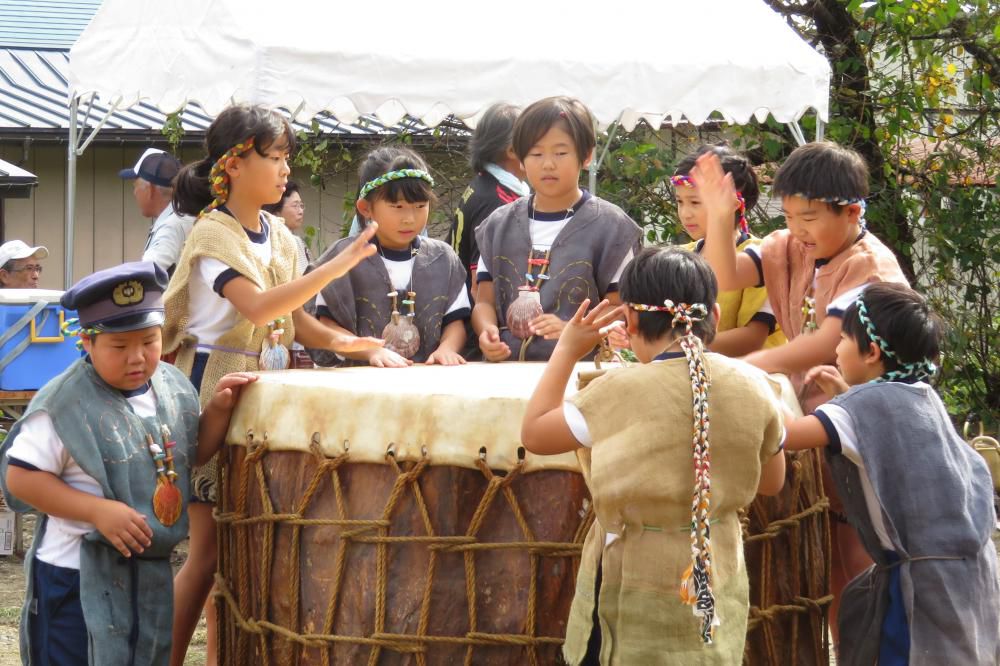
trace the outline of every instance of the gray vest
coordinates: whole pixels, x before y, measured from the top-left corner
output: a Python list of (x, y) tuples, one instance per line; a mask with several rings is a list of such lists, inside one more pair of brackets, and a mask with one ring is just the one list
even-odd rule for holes
[[(617, 270), (630, 250), (637, 252), (641, 246), (641, 231), (632, 219), (618, 207), (597, 197), (590, 197), (576, 212), (568, 224), (560, 231), (551, 248), (548, 271), (549, 278), (540, 284), (540, 298), (543, 311), (566, 321), (570, 320), (583, 300), (589, 298), (595, 307), (607, 293)], [(522, 342), (506, 328), (506, 313), (509, 306), (518, 296), (518, 288), (525, 284), (529, 256), (533, 254), (529, 218), (530, 200), (522, 198), (495, 210), (476, 230), (477, 244), (493, 279), (497, 319), (502, 339), (511, 349), (513, 361), (518, 359)], [(525, 352), (525, 361), (547, 361), (555, 347), (556, 340), (533, 339)]]
[[(848, 411), (867, 476), (882, 509), (882, 519), (899, 560), (901, 585), (910, 631), (910, 665), (1000, 664), (1000, 587), (997, 580), (997, 552), (991, 540), (996, 521), (991, 478), (983, 459), (958, 436), (937, 393), (928, 386), (890, 382), (857, 386), (830, 401)], [(851, 666), (874, 665), (878, 656), (880, 627), (887, 603), (889, 563), (873, 528), (862, 491), (860, 469), (841, 454), (828, 455), (838, 492), (875, 565), (854, 579), (844, 591), (839, 616), (841, 642), (838, 663)]]
[[(454, 251), (446, 243), (428, 238), (421, 238), (419, 251), (414, 262), (412, 274), (412, 285), (415, 292), (415, 324), (419, 330), (421, 343), (418, 352), (411, 358), (415, 362), (424, 362), (437, 348), (440, 342), (443, 319), (450, 306), (466, 287), (466, 271)], [(386, 294), (395, 290), (381, 256), (376, 254), (365, 259), (343, 277), (331, 281), (321, 292), (334, 320), (341, 326), (359, 336), (381, 337), (383, 330), (391, 318), (391, 300)], [(334, 258), (354, 241), (355, 237), (340, 239), (313, 264), (318, 266)], [(310, 349), (309, 353), (317, 364), (324, 366), (336, 365), (338, 361), (335, 353), (325, 350)], [(405, 295), (400, 294), (399, 311), (404, 314), (408, 311), (401, 303)], [(314, 300), (306, 308), (315, 314)], [(354, 361), (347, 361), (346, 365), (359, 364)]]
[[(188, 534), (186, 505), (178, 521), (169, 528), (158, 521), (153, 513), (152, 496), (156, 486), (155, 467), (145, 440), (148, 432), (158, 444), (161, 440), (160, 424), (167, 425), (176, 444), (174, 457), (178, 488), (185, 502), (190, 496), (190, 468), (195, 462), (200, 408), (197, 394), (185, 375), (169, 364), (160, 363), (151, 380), (157, 403), (157, 418), (139, 418), (121, 393), (104, 382), (90, 364), (81, 359), (41, 389), (31, 402), (24, 418), (40, 410), (48, 413), (67, 452), (81, 468), (101, 485), (105, 498), (119, 500), (145, 515), (153, 533), (152, 544), (141, 555), (124, 558), (96, 530), (85, 536), (81, 545), (80, 598), (87, 624), (90, 664), (166, 664), (170, 660), (173, 609), (172, 574), (169, 558), (174, 546)], [(22, 663), (28, 664), (29, 651), (27, 627), (29, 604), (34, 597), (31, 572), (34, 553), (44, 534), (46, 519), (42, 515), (26, 564), (28, 588), (22, 617), (21, 646)], [(13, 509), (22, 512), (34, 509), (11, 495), (6, 487), (7, 453), (24, 419), (16, 423), (0, 449), (0, 484)]]

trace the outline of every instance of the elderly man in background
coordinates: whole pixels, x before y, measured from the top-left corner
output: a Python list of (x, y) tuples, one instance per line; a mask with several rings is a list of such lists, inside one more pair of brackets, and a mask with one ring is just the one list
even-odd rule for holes
[(119, 174), (122, 178), (134, 180), (133, 194), (141, 212), (144, 217), (154, 218), (142, 256), (142, 261), (151, 261), (161, 266), (171, 276), (194, 221), (192, 217), (179, 215), (172, 205), (173, 191), (173, 181), (182, 166), (178, 159), (159, 149), (147, 148), (132, 168), (122, 170)]
[(0, 246), (0, 288), (11, 289), (33, 289), (39, 287), (39, 281), (43, 268), (39, 260), (45, 259), (49, 254), (47, 248), (43, 246), (32, 247), (19, 240), (12, 240)]

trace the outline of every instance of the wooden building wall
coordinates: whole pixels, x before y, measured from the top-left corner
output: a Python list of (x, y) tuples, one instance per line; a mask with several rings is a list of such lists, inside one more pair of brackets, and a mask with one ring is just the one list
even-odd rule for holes
[[(131, 144), (91, 145), (78, 160), (74, 256), (74, 281), (94, 271), (140, 258), (151, 221), (141, 217), (132, 194), (132, 183), (118, 178), (118, 171), (133, 165), (146, 146)], [(4, 199), (2, 237), (4, 241), (18, 239), (30, 244), (47, 246), (51, 254), (45, 261), (41, 284), (43, 288), (62, 289), (64, 285), (65, 207), (67, 156), (65, 144), (34, 142), (28, 145), (26, 159), (22, 142), (0, 142), (0, 159), (16, 164), (37, 175), (39, 183), (28, 199)], [(329, 183), (321, 190), (310, 185), (307, 172), (295, 169), (291, 177), (300, 183), (305, 209), (305, 224), (319, 229), (321, 248), (340, 237), (343, 220), (343, 197), (348, 188), (357, 188), (356, 184), (347, 180)], [(200, 158), (201, 152), (197, 146), (183, 148), (181, 157), (185, 162)]]

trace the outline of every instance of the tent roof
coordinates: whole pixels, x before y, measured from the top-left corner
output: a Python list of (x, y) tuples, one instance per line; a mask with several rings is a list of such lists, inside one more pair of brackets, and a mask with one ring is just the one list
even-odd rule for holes
[(628, 130), (642, 117), (655, 127), (666, 121), (702, 124), (714, 110), (731, 122), (742, 123), (771, 114), (780, 122), (793, 122), (811, 108), (825, 121), (828, 115), (830, 69), (828, 63), (760, 0), (701, 0), (691, 3), (643, 2), (631, 13), (595, 0), (579, 0), (573, 3), (508, 0), (496, 9), (459, 11), (453, 2), (429, 2), (417, 5), (399, 0), (386, 0), (347, 22), (337, 4), (321, 0), (304, 0), (279, 9), (269, 0), (106, 0), (70, 52), (70, 87), (80, 97), (95, 92), (105, 103), (120, 98), (124, 107), (143, 99), (169, 113), (194, 100), (212, 116), (234, 100), (297, 109), (299, 121), (325, 110), (347, 124), (368, 113), (391, 125), (407, 113), (432, 127), (451, 114), (473, 125), (488, 105), (501, 99), (522, 106), (547, 95), (567, 94), (584, 100), (603, 126), (619, 119)]

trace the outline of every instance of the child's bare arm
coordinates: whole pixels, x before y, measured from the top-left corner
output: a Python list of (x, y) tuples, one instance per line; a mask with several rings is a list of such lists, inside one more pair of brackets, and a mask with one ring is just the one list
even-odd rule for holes
[(790, 412), (786, 412), (786, 433), (785, 448), (792, 451), (823, 447), (829, 445), (829, 438), (826, 431), (818, 418), (813, 415), (795, 418)]
[(720, 291), (742, 289), (758, 286), (759, 276), (755, 262), (743, 252), (737, 252), (733, 239), (734, 214), (737, 206), (736, 191), (731, 174), (725, 174), (718, 157), (710, 152), (698, 158), (696, 166), (692, 170), (692, 177), (697, 184), (697, 188), (708, 217), (708, 221), (702, 254), (715, 272)]
[(750, 321), (746, 326), (740, 327), (717, 333), (712, 343), (708, 346), (711, 351), (731, 357), (740, 357), (761, 349), (770, 333), (770, 327), (766, 323), (759, 321)]
[(841, 321), (840, 317), (827, 317), (816, 331), (801, 335), (781, 346), (758, 351), (746, 356), (744, 360), (770, 373), (779, 373), (788, 374), (806, 371), (815, 366), (830, 363), (835, 357), (835, 349), (840, 339)]
[(757, 489), (757, 494), (769, 496), (778, 494), (784, 485), (785, 479), (785, 456), (783, 451), (779, 451), (768, 461), (763, 465), (760, 478)]
[(232, 411), (243, 388), (257, 380), (257, 376), (251, 373), (240, 372), (224, 375), (217, 383), (214, 394), (202, 412), (199, 422), (198, 444), (195, 465), (206, 464), (222, 445), (229, 427)]
[(342, 276), (361, 261), (376, 252), (377, 248), (369, 241), (378, 225), (371, 222), (345, 250), (329, 261), (319, 265), (311, 272), (288, 282), (263, 291), (246, 277), (237, 277), (226, 283), (222, 290), (224, 297), (246, 318), (256, 326), (262, 326), (300, 307), (316, 294), (332, 280)]
[(604, 301), (587, 314), (590, 300), (585, 299), (564, 330), (529, 401), (522, 423), (522, 442), (527, 450), (538, 454), (549, 455), (572, 451), (581, 446), (567, 424), (563, 410), (563, 401), (567, 384), (577, 361), (591, 351), (601, 340), (601, 328), (610, 324), (621, 314), (620, 308), (612, 308), (608, 302)]
[(306, 347), (317, 349), (324, 349), (343, 354), (380, 348), (384, 342), (380, 339), (373, 337), (359, 337), (340, 327), (324, 326), (319, 320), (305, 312), (302, 308), (297, 308), (292, 312), (292, 316), (295, 330), (295, 340)]
[(149, 527), (144, 516), (129, 506), (121, 502), (100, 497), (75, 489), (50, 472), (38, 470), (31, 470), (9, 465), (6, 480), (10, 492), (26, 503), (46, 514), (69, 520), (74, 520), (93, 524), (124, 557), (130, 557), (133, 552), (140, 553), (151, 544), (152, 531)]
[(465, 323), (459, 319), (451, 322), (444, 327), (438, 347), (427, 359), (426, 364), (455, 365), (465, 364), (465, 359), (461, 356), (460, 351), (466, 340)]

